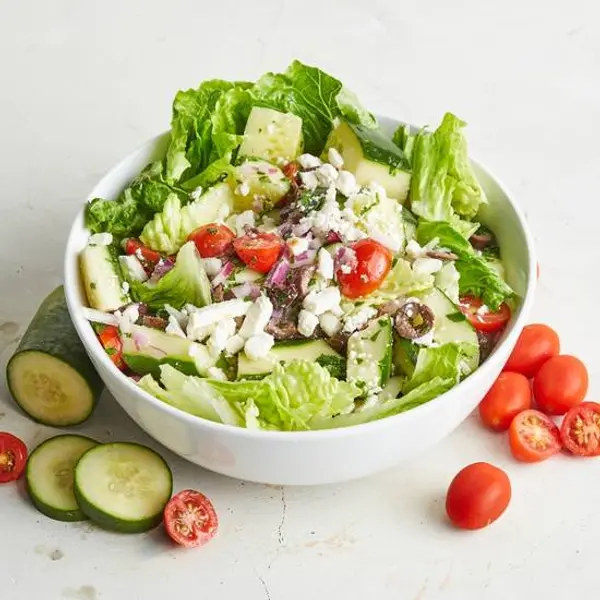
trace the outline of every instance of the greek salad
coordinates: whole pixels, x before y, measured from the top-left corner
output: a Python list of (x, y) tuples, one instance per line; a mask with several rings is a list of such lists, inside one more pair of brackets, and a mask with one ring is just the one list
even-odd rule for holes
[(448, 112), (436, 130), (399, 127), (391, 137), (338, 79), (295, 60), (283, 74), (267, 73), (255, 83), (212, 80), (175, 95), (169, 145), (164, 158), (147, 166), (115, 200), (95, 198), (86, 205), (85, 218), (91, 236), (80, 256), (81, 275), (88, 302), (85, 313), (114, 364), (154, 397), (193, 415), (230, 425), (267, 430), (309, 430), (357, 425), (405, 411), (438, 397), (472, 373), (491, 352), (519, 299), (505, 280), (500, 250), (493, 232), (479, 222), (479, 208), (488, 201), (468, 159), (463, 121)]

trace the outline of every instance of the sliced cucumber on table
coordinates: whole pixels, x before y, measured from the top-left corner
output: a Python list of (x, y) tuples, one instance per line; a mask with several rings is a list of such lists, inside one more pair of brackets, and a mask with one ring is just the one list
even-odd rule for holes
[(111, 443), (92, 448), (81, 457), (75, 469), (74, 484), (75, 498), (82, 511), (93, 521), (104, 528), (125, 533), (138, 533), (150, 530), (162, 521), (164, 509), (172, 494), (172, 474), (166, 462), (154, 451), (141, 445), (132, 443)]
[(45, 299), (34, 317), (7, 366), (7, 381), (9, 389), (14, 399), (24, 412), (34, 420), (46, 425), (60, 427), (80, 424), (90, 416), (104, 386), (90, 361), (73, 325), (67, 308), (63, 286), (59, 286)]
[(62, 435), (49, 439), (36, 448), (29, 458), (25, 475), (28, 493), (35, 507), (43, 514), (53, 519), (61, 521), (82, 521), (88, 518), (80, 509), (74, 496), (73, 485), (74, 469), (81, 456), (91, 448), (97, 446), (98, 442), (87, 437), (76, 435)]

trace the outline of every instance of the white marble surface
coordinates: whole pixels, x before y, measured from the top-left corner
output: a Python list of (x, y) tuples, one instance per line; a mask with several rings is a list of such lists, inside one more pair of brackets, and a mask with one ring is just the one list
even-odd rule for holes
[[(472, 153), (493, 169), (522, 202), (536, 237), (542, 273), (534, 318), (550, 322), (561, 332), (564, 350), (579, 355), (591, 367), (590, 399), (600, 400), (600, 368), (597, 361), (597, 255), (591, 248), (598, 235), (600, 174), (600, 36), (598, 4), (589, 0), (420, 1), (252, 2), (148, 1), (0, 0), (0, 281), (0, 341), (5, 359), (45, 293), (61, 281), (61, 256), (69, 223), (89, 189), (114, 162), (168, 124), (172, 93), (209, 77), (248, 78), (283, 67), (294, 57), (323, 66), (344, 80), (373, 111), (418, 123), (436, 123), (447, 108), (468, 120)], [(102, 532), (87, 524), (59, 524), (38, 515), (15, 485), (0, 487), (0, 600), (127, 600), (192, 597), (256, 600), (351, 599), (449, 600), (594, 597), (597, 593), (597, 540), (600, 529), (600, 462), (571, 460), (564, 455), (537, 466), (515, 464), (508, 454), (504, 438), (484, 432), (474, 417), (435, 449), (406, 465), (363, 481), (313, 489), (285, 489), (240, 483), (203, 471), (164, 452), (174, 470), (177, 488), (198, 487), (213, 499), (222, 520), (219, 537), (199, 551), (180, 551), (167, 544), (159, 530), (146, 536), (124, 537)], [(447, 483), (461, 466), (482, 459), (506, 468), (513, 482), (513, 501), (505, 516), (489, 529), (475, 533), (455, 532), (444, 521), (443, 500)], [(147, 439), (108, 396), (83, 431), (102, 439)], [(3, 388), (0, 400), (0, 428), (18, 434), (31, 446), (54, 432), (29, 422), (14, 407)]]

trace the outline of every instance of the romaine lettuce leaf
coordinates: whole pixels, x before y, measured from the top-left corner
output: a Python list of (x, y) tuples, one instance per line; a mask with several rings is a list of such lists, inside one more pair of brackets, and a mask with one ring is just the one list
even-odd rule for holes
[(420, 348), (418, 354), (414, 372), (412, 376), (405, 384), (403, 392), (407, 393), (435, 377), (452, 380), (455, 384), (459, 382), (461, 373), (460, 366), (460, 362), (464, 353), (463, 344), (459, 343), (448, 343), (440, 346), (428, 347), (424, 347)]
[(200, 307), (211, 303), (211, 287), (200, 257), (193, 242), (188, 242), (179, 250), (174, 267), (168, 272), (156, 283), (130, 281), (132, 295), (136, 301), (145, 303), (152, 309), (161, 309), (167, 304), (177, 309), (189, 304)]
[[(476, 215), (481, 204), (487, 202), (485, 194), (478, 182), (469, 161), (466, 139), (461, 130), (466, 124), (451, 113), (446, 113), (438, 129), (433, 133), (423, 130), (416, 136), (412, 150), (412, 162), (413, 172), (409, 197), (413, 212), (426, 219), (433, 221), (451, 221), (454, 214), (470, 219)], [(406, 144), (408, 139), (403, 131), (395, 133), (395, 143)]]

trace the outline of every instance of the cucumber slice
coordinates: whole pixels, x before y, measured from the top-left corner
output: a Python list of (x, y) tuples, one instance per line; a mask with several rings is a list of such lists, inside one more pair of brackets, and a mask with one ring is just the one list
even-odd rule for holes
[(81, 457), (75, 469), (74, 486), (75, 497), (82, 511), (93, 521), (104, 528), (125, 533), (137, 533), (147, 531), (155, 527), (162, 521), (164, 508), (172, 495), (172, 473), (163, 458), (150, 448), (134, 443), (110, 443), (92, 448)]
[[(248, 160), (235, 168), (235, 185), (234, 207), (238, 211), (252, 210), (255, 198), (260, 198), (267, 203), (263, 210), (274, 206), (287, 194), (291, 186), (290, 181), (279, 168), (268, 162), (257, 160)], [(239, 193), (238, 181), (246, 186), (245, 194)]]
[(103, 383), (93, 367), (73, 325), (66, 304), (64, 290), (61, 285), (47, 297), (39, 308), (7, 366), (7, 383), (14, 400), (29, 417), (42, 424), (59, 427), (78, 425), (89, 417), (103, 389)]
[(122, 273), (114, 248), (109, 246), (89, 245), (82, 250), (79, 259), (82, 278), (89, 305), (93, 308), (106, 312), (114, 311), (130, 302), (129, 296), (123, 290), (123, 282)]
[(412, 377), (416, 364), (419, 351), (419, 347), (407, 339), (402, 338), (396, 335), (394, 338), (394, 343), (393, 362), (394, 366), (398, 372), (403, 374), (408, 377)]
[(61, 521), (80, 521), (87, 520), (87, 516), (80, 510), (73, 492), (73, 477), (74, 469), (81, 456), (91, 448), (97, 446), (98, 442), (90, 438), (77, 435), (62, 435), (49, 439), (38, 446), (30, 456), (28, 462), (25, 476), (28, 493), (33, 504), (41, 513), (53, 519)]

